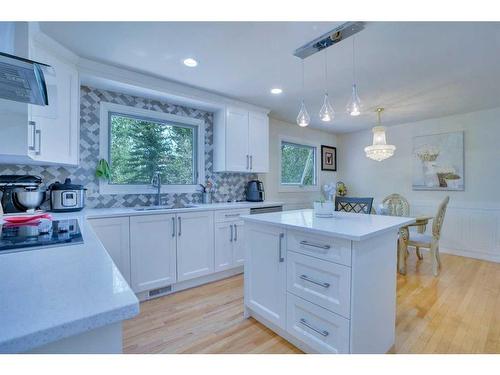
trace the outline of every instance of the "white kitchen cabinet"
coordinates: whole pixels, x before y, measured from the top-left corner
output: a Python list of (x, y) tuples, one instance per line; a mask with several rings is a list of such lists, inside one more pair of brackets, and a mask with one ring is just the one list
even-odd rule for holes
[(253, 311), (269, 322), (282, 329), (286, 329), (286, 255), (285, 234), (283, 229), (271, 226), (258, 225), (248, 222), (245, 225), (246, 238), (251, 242), (246, 246), (245, 267), (244, 277), (245, 281), (245, 305)]
[(24, 40), (11, 53), (50, 65), (54, 69), (44, 74), (46, 80), (49, 105), (45, 106), (40, 106), (0, 99), (0, 120), (5, 126), (0, 127), (0, 160), (5, 163), (79, 165), (79, 79), (78, 72), (74, 63), (71, 59), (72, 53), (68, 51), (46, 36), (34, 31), (23, 23), (16, 23), (15, 39)]
[(160, 214), (158, 215), (152, 215), (134, 216), (130, 217), (130, 242), (131, 264), (131, 278), (132, 288), (136, 293), (161, 287), (173, 284), (177, 281), (176, 272), (176, 216), (172, 214)]
[(177, 230), (177, 277), (178, 281), (183, 281), (210, 274), (214, 272), (214, 215), (213, 211), (199, 211), (195, 212), (178, 213), (176, 216)]
[(217, 272), (240, 266), (244, 264), (244, 240), (243, 221), (236, 221), (232, 221), (220, 222), (215, 224), (215, 272)]
[(258, 173), (265, 173), (269, 171), (269, 120), (266, 113), (249, 111), (245, 109), (232, 107), (229, 107), (216, 113), (214, 125), (214, 168), (216, 172), (235, 172)]
[(129, 225), (129, 217), (120, 217), (116, 218), (89, 219), (89, 221), (97, 236), (128, 284), (131, 282), (130, 275), (131, 270), (130, 263)]

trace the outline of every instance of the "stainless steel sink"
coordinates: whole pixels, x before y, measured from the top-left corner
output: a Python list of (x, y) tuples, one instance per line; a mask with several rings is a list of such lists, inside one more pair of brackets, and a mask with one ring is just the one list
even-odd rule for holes
[(193, 208), (197, 207), (196, 205), (186, 204), (183, 204), (179, 205), (159, 206), (150, 206), (146, 207), (134, 208), (135, 211), (146, 211), (165, 210), (174, 209), (189, 208)]

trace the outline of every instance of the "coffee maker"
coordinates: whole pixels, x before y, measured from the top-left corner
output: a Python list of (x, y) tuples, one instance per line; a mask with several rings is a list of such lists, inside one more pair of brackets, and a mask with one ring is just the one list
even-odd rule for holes
[(42, 177), (30, 175), (0, 175), (0, 192), (2, 192), (1, 203), (4, 213), (14, 213), (25, 212), (29, 209), (39, 209), (45, 198), (45, 191), (40, 190), (39, 188), (42, 182)]
[(245, 195), (246, 201), (253, 202), (260, 202), (264, 201), (265, 197), (264, 192), (264, 187), (262, 182), (258, 180), (249, 180), (245, 189)]

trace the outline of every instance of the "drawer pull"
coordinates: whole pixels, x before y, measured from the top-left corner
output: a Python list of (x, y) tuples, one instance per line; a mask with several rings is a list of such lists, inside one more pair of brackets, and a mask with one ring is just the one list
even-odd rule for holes
[(237, 213), (233, 214), (225, 214), (225, 217), (236, 217), (240, 216), (240, 213)]
[(303, 318), (301, 318), (300, 321), (301, 324), (312, 330), (325, 337), (329, 335), (329, 332), (325, 330), (321, 330), (316, 328), (309, 323)]
[(325, 288), (329, 288), (330, 286), (330, 284), (326, 282), (323, 282), (315, 280), (304, 274), (303, 273), (300, 277), (300, 279), (304, 280), (309, 282), (320, 286)]
[(301, 245), (313, 247), (322, 249), (327, 250), (331, 248), (331, 246), (329, 245), (318, 244), (309, 242), (305, 240), (301, 241), (300, 242)]

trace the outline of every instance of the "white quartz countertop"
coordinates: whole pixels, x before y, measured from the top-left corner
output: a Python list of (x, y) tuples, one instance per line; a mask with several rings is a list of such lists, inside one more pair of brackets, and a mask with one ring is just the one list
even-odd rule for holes
[(0, 353), (13, 353), (24, 352), (51, 342), (133, 317), (139, 313), (139, 304), (135, 295), (81, 213), (53, 214), (54, 219), (78, 218), (84, 243), (66, 246), (52, 247), (12, 253), (0, 254)]
[(245, 221), (278, 226), (285, 228), (295, 229), (357, 241), (365, 240), (386, 232), (406, 225), (415, 222), (414, 218), (374, 215), (359, 214), (342, 212), (334, 212), (334, 217), (330, 218), (320, 218), (316, 217), (311, 209), (299, 210), (241, 216)]
[(254, 208), (278, 206), (282, 206), (284, 202), (267, 201), (263, 202), (236, 202), (218, 203), (206, 204), (196, 203), (189, 205), (193, 207), (180, 208), (145, 210), (138, 210), (139, 207), (130, 208), (126, 207), (120, 208), (105, 208), (85, 209), (81, 212), (87, 219), (106, 217), (134, 216), (136, 215), (155, 214), (174, 213), (185, 212), (214, 210), (220, 210)]
[(283, 202), (269, 202), (240, 202), (205, 204), (197, 204), (192, 208), (171, 209), (148, 211), (138, 211), (133, 208), (85, 209), (79, 212), (67, 213), (51, 213), (54, 219), (78, 219), (84, 243), (66, 246), (52, 247), (5, 254), (0, 254), (0, 353), (14, 353), (23, 352), (58, 340), (130, 318), (139, 313), (139, 304), (135, 295), (117, 268), (90, 226), (86, 219), (97, 218), (184, 212), (206, 210), (219, 210), (260, 207), (281, 206)]

